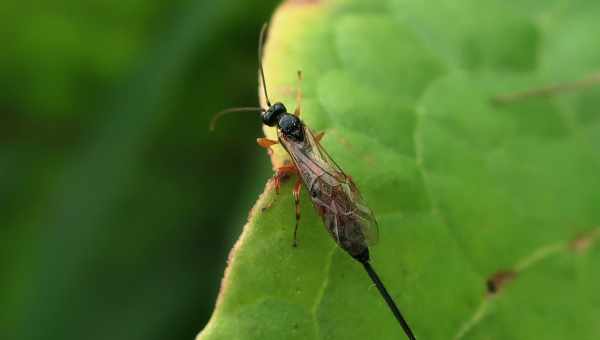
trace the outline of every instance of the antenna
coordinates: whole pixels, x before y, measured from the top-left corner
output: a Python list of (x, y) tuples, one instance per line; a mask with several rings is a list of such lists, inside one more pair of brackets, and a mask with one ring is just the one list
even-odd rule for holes
[(215, 114), (212, 119), (209, 126), (210, 131), (213, 131), (219, 118), (223, 116), (224, 115), (235, 112), (240, 112), (255, 111), (262, 112), (266, 111), (262, 108), (258, 107), (240, 107), (236, 108), (232, 108), (221, 111)]
[[(268, 96), (264, 74), (262, 63), (262, 49), (265, 35), (269, 24), (265, 22), (262, 27), (259, 38), (258, 49), (258, 61), (262, 85), (264, 92), (267, 104), (270, 108), (271, 104)], [(237, 108), (232, 108), (221, 111), (215, 114), (212, 119), (209, 126), (210, 131), (213, 131), (215, 127), (218, 120), (224, 115), (235, 112), (243, 112), (252, 111), (265, 112), (265, 109), (258, 107), (239, 107)]]
[(268, 23), (266, 22), (265, 22), (262, 27), (259, 38), (258, 51), (258, 59), (259, 67), (261, 78), (263, 89), (265, 96), (267, 104), (270, 108), (271, 104), (271, 103), (268, 96), (265, 79), (264, 72), (262, 64), (262, 53), (264, 38), (265, 35), (268, 27)]

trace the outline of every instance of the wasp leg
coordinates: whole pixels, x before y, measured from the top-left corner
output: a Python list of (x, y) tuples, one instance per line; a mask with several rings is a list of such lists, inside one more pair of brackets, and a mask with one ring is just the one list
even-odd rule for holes
[(314, 138), (316, 142), (320, 142), (324, 136), (325, 132), (323, 131), (322, 131), (318, 133), (314, 136)]
[(299, 177), (295, 184), (293, 189), (293, 193), (295, 204), (295, 216), (296, 220), (293, 237), (293, 247), (297, 247), (298, 242), (297, 241), (297, 234), (300, 218), (301, 217), (300, 212), (300, 197), (302, 186), (302, 181)]
[(299, 70), (297, 71), (298, 81), (296, 93), (296, 107), (294, 113), (295, 116), (300, 116), (301, 112), (302, 91), (301, 89), (302, 77), (302, 71)]
[(289, 174), (293, 174), (297, 173), (297, 168), (293, 165), (285, 165), (276, 169), (274, 176), (274, 184), (277, 195), (279, 192), (281, 181), (282, 178)]
[(273, 145), (278, 144), (278, 141), (271, 140), (267, 138), (257, 138), (257, 144), (261, 147), (268, 149), (269, 148)]

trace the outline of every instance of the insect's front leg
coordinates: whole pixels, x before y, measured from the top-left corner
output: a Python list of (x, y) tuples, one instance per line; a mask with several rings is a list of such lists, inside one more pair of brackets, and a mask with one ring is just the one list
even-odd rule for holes
[(325, 132), (323, 131), (322, 131), (318, 133), (314, 136), (315, 141), (319, 143), (321, 141), (324, 136)]
[(268, 149), (273, 145), (278, 144), (278, 141), (273, 140), (266, 138), (257, 138), (257, 144), (261, 147)]
[(284, 165), (276, 169), (274, 176), (274, 183), (275, 189), (277, 194), (279, 194), (279, 191), (281, 183), (281, 179), (290, 174), (295, 174), (299, 173), (295, 165)]
[(293, 193), (295, 204), (295, 216), (296, 220), (293, 237), (293, 247), (297, 247), (297, 232), (301, 215), (300, 214), (300, 197), (302, 186), (302, 182), (301, 178), (297, 178), (296, 182), (294, 186)]

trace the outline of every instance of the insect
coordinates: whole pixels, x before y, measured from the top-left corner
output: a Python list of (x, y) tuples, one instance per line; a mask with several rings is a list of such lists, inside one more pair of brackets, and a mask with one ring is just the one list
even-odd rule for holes
[[(259, 67), (262, 85), (267, 105), (266, 109), (258, 107), (246, 107), (229, 109), (216, 114), (211, 123), (211, 130), (222, 115), (232, 112), (247, 111), (260, 112), (263, 124), (277, 128), (278, 139), (257, 138), (257, 142), (261, 147), (269, 148), (277, 144), (281, 145), (290, 156), (292, 163), (278, 168), (274, 175), (274, 186), (278, 193), (281, 181), (287, 175), (294, 174), (298, 177), (293, 188), (293, 195), (295, 204), (296, 220), (293, 236), (293, 245), (297, 246), (297, 234), (300, 217), (300, 197), (302, 186), (306, 189), (316, 210), (321, 217), (327, 230), (336, 243), (353, 258), (361, 263), (409, 339), (414, 340), (415, 336), (370, 263), (369, 247), (378, 241), (378, 224), (372, 211), (365, 203), (355, 183), (330, 156), (320, 143), (324, 133), (314, 133), (300, 118), (302, 93), (298, 85), (296, 100), (297, 105), (293, 113), (289, 113), (282, 102), (270, 103), (262, 63), (262, 46), (267, 24), (265, 24), (260, 34), (258, 51)], [(303, 76), (298, 71), (299, 84)]]

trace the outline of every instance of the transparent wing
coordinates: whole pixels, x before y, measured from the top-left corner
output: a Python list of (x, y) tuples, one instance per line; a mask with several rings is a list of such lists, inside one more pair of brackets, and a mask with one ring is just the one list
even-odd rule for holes
[(297, 168), (314, 204), (320, 212), (328, 229), (337, 242), (341, 244), (345, 241), (351, 243), (362, 244), (370, 246), (377, 243), (379, 236), (378, 225), (373, 213), (364, 201), (360, 192), (352, 180), (331, 157), (316, 139), (310, 128), (305, 127), (305, 140), (301, 142), (291, 141), (280, 135), (280, 140), (290, 155)]

